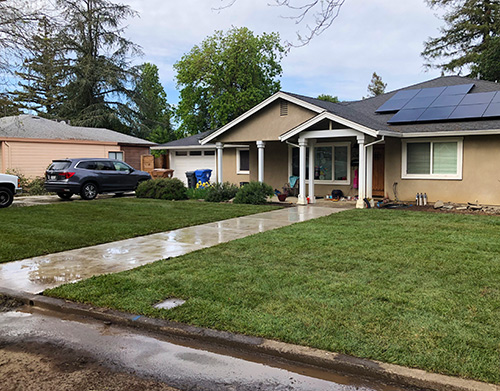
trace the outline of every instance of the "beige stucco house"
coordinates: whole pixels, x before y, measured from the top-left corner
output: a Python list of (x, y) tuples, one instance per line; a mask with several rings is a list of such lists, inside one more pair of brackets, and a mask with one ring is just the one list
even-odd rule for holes
[(157, 144), (107, 129), (71, 126), (63, 122), (54, 121), (31, 115), (20, 115), (0, 118), (0, 173), (13, 170), (29, 177), (43, 176), (46, 169), (53, 159), (92, 157), (121, 159), (137, 169), (141, 169), (141, 155), (149, 154), (149, 148)]
[(249, 181), (263, 181), (280, 190), (292, 175), (299, 176), (299, 203), (314, 202), (316, 198), (330, 194), (335, 189), (359, 198), (384, 197), (406, 201), (415, 200), (416, 193), (426, 193), (430, 203), (439, 200), (462, 203), (471, 202), (500, 205), (500, 84), (485, 81), (452, 76), (442, 77), (375, 97), (353, 102), (333, 103), (285, 92), (278, 92), (220, 129), (204, 134), (196, 141), (197, 147), (211, 149), (218, 181), (229, 181), (237, 184)]

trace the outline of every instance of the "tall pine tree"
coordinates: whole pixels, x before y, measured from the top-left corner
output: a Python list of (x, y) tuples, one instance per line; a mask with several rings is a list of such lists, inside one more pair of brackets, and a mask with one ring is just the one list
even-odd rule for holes
[(73, 124), (92, 127), (104, 127), (128, 133), (129, 129), (124, 124), (120, 113), (129, 111), (127, 103), (131, 93), (127, 86), (132, 80), (133, 73), (130, 64), (130, 57), (140, 53), (139, 47), (123, 36), (124, 28), (120, 25), (125, 19), (137, 15), (128, 5), (116, 4), (107, 0), (56, 0), (67, 21), (61, 31), (61, 42), (69, 60), (67, 68), (69, 80), (65, 88), (65, 98), (60, 109), (60, 116), (71, 120)]
[[(425, 48), (421, 55), (428, 61), (426, 66), (440, 69), (445, 73), (459, 73), (463, 70), (470, 72), (472, 76), (478, 76), (487, 62), (483, 56), (496, 56), (494, 45), (500, 35), (500, 2), (496, 0), (426, 0), (431, 7), (441, 7), (447, 10), (443, 18), (447, 26), (441, 29), (441, 37), (432, 38), (425, 42)], [(498, 75), (489, 74), (487, 78), (491, 80), (497, 79)], [(438, 62), (441, 58), (443, 62)]]
[(38, 33), (33, 37), (28, 47), (31, 57), (24, 60), (21, 72), (16, 72), (16, 75), (22, 80), (18, 83), (21, 89), (10, 93), (21, 108), (34, 111), (39, 115), (48, 118), (58, 118), (58, 110), (64, 98), (63, 89), (65, 77), (65, 66), (67, 63), (60, 49), (60, 43), (54, 33), (58, 29), (45, 16), (39, 23)]

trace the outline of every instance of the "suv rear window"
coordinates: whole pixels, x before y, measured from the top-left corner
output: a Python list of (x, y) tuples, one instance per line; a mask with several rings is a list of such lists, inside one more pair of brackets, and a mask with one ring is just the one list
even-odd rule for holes
[(48, 170), (52, 170), (56, 171), (63, 170), (67, 169), (71, 164), (71, 162), (69, 161), (55, 161), (49, 166)]

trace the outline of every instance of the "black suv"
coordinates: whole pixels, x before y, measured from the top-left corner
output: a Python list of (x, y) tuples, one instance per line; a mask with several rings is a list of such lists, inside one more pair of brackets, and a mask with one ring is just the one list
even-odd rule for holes
[(81, 198), (87, 200), (92, 200), (100, 193), (115, 193), (120, 194), (126, 191), (132, 191), (136, 189), (139, 182), (151, 179), (151, 176), (147, 172), (136, 170), (122, 161), (110, 159), (96, 158), (81, 158), (79, 159), (71, 159), (53, 160), (52, 164), (47, 169), (45, 177), (45, 189), (49, 192), (56, 192), (59, 197), (63, 199), (69, 199), (74, 194), (80, 194)]

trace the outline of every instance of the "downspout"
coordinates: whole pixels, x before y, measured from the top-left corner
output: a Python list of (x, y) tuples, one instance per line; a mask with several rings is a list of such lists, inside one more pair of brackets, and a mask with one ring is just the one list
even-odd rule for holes
[(365, 148), (365, 149), (370, 146), (373, 146), (374, 145), (382, 142), (385, 141), (385, 135), (383, 135), (382, 138), (364, 146)]

